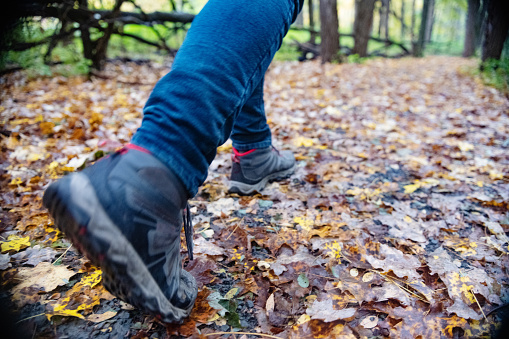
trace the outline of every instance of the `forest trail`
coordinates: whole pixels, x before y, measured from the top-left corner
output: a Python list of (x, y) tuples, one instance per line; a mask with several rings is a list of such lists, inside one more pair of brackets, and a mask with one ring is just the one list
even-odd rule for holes
[[(243, 197), (227, 194), (231, 143), (220, 146), (207, 180), (191, 203), (195, 233), (195, 260), (183, 262), (197, 279), (200, 289), (196, 306), (185, 324), (165, 327), (154, 319), (111, 296), (101, 285), (100, 270), (90, 265), (55, 228), (40, 202), (45, 187), (54, 179), (85, 166), (128, 141), (141, 122), (141, 109), (154, 84), (169, 68), (151, 65), (108, 64), (102, 78), (60, 77), (30, 80), (18, 73), (2, 79), (1, 103), (1, 241), (0, 268), (4, 285), (3, 298), (10, 294), (22, 320), (18, 325), (40, 337), (65, 337), (79, 338), (119, 336), (161, 338), (176, 336), (220, 336), (214, 333), (237, 331), (296, 338), (331, 337), (351, 338), (366, 337), (434, 338), (490, 336), (497, 327), (509, 301), (509, 244), (509, 99), (470, 75), (478, 61), (451, 57), (428, 57), (420, 59), (373, 59), (360, 64), (334, 64), (279, 62), (272, 64), (266, 77), (265, 105), (276, 148), (293, 150), (299, 162), (294, 176), (282, 182), (273, 183), (257, 196)], [(240, 334), (236, 338), (254, 338), (259, 336)]]

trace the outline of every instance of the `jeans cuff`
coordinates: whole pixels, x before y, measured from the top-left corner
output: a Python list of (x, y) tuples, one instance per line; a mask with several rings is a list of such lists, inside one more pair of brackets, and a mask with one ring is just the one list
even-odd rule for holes
[(232, 143), (233, 147), (238, 150), (241, 151), (247, 151), (253, 149), (266, 148), (271, 146), (272, 144), (271, 140), (270, 139), (264, 141), (252, 143), (245, 143), (239, 144), (235, 142)]

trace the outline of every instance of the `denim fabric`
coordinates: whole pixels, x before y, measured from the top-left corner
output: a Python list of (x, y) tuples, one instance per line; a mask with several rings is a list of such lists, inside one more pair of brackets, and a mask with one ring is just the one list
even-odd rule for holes
[(230, 137), (232, 141), (233, 147), (240, 151), (245, 151), (258, 148), (265, 148), (271, 146), (271, 132), (266, 120), (263, 96), (264, 77), (260, 82), (255, 88), (250, 97), (242, 108), (234, 124), (232, 133)]
[[(217, 147), (229, 138), (235, 124), (234, 141), (241, 149), (256, 144), (270, 143), (270, 132), (266, 126), (263, 108), (263, 77), (274, 55), (279, 48), (288, 29), (302, 7), (303, 0), (210, 0), (195, 18), (184, 42), (176, 55), (171, 71), (158, 82), (146, 103), (142, 125), (133, 137), (132, 142), (149, 150), (162, 161), (179, 177), (191, 196), (195, 195), (199, 187), (206, 178), (209, 165), (215, 157)], [(237, 120), (241, 111), (243, 117)], [(248, 137), (249, 131), (254, 133)]]

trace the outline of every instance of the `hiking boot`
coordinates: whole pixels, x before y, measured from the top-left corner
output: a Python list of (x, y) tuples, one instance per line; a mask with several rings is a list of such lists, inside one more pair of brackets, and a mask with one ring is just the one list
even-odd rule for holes
[(196, 281), (189, 273), (181, 268), (180, 245), (180, 233), (184, 220), (189, 254), (192, 260), (192, 228), (187, 207), (187, 215), (182, 215), (187, 206), (187, 193), (181, 183), (167, 167), (146, 150), (135, 145), (128, 144), (121, 150), (78, 173), (71, 174), (50, 185), (44, 194), (43, 203), (53, 217), (58, 228), (66, 234), (78, 250), (82, 251), (94, 264), (102, 268), (104, 285), (111, 293), (130, 304), (150, 313), (165, 322), (180, 322), (191, 313), (197, 294)]
[(267, 147), (269, 148), (255, 149), (242, 153), (233, 148), (234, 154), (232, 157), (232, 168), (229, 191), (232, 193), (246, 194), (250, 194), (256, 191), (261, 191), (269, 181), (280, 180), (288, 177), (294, 172), (295, 166), (295, 159), (292, 152), (288, 151), (280, 152), (273, 147)]

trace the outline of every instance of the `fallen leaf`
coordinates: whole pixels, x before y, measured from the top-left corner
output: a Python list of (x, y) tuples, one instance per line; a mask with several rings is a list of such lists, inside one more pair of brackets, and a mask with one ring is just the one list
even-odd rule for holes
[(40, 297), (39, 292), (50, 292), (59, 286), (63, 286), (69, 282), (69, 278), (76, 274), (75, 272), (62, 265), (56, 266), (46, 262), (42, 262), (33, 268), (19, 268), (17, 275), (17, 278), (22, 281), (12, 289), (14, 299), (20, 307), (28, 303), (38, 300)]
[(49, 247), (41, 247), (40, 245), (36, 245), (14, 255), (11, 257), (18, 261), (24, 261), (23, 264), (26, 265), (36, 266), (41, 262), (51, 262), (55, 257), (58, 253), (57, 251)]
[(112, 318), (118, 313), (115, 311), (108, 311), (101, 314), (91, 314), (85, 318), (87, 319), (87, 320), (95, 323), (99, 323)]
[(30, 237), (22, 237), (15, 235), (10, 235), (7, 239), (7, 241), (2, 241), (1, 244), (1, 250), (2, 252), (11, 251), (16, 252), (21, 250), (22, 249), (30, 246)]
[(272, 293), (268, 298), (266, 303), (266, 307), (265, 308), (267, 316), (269, 316), (270, 313), (274, 311), (275, 303), (274, 297), (274, 293)]
[(341, 319), (348, 319), (353, 317), (356, 312), (356, 308), (348, 308), (340, 310), (334, 310), (331, 298), (326, 300), (322, 301), (315, 300), (311, 307), (306, 310), (306, 313), (313, 319), (319, 319), (325, 322), (332, 322)]
[(10, 263), (10, 257), (8, 253), (4, 254), (0, 254), (0, 270), (4, 270), (11, 267), (12, 266)]
[(370, 329), (378, 325), (378, 317), (376, 316), (368, 316), (361, 320), (360, 325), (364, 327), (365, 328)]

